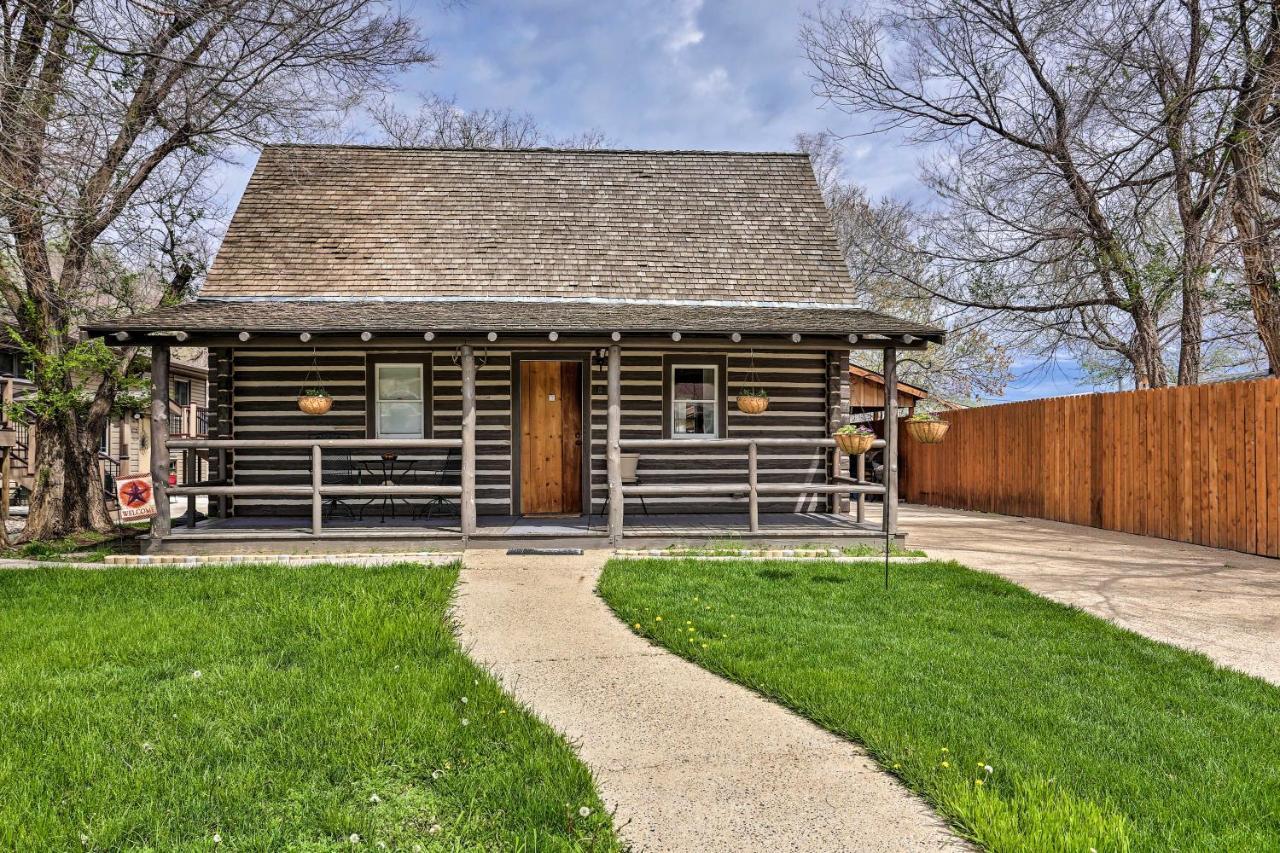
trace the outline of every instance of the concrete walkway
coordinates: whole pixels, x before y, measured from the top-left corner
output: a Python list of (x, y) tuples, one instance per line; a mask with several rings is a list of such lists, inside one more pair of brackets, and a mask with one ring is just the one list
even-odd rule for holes
[(971, 567), (996, 573), (1048, 598), (1076, 606), (1149, 637), (1203, 653), (1219, 663), (1280, 684), (1280, 560), (1049, 521), (903, 505), (900, 509), (900, 527), (908, 533), (908, 546), (922, 548), (932, 557), (957, 560)]
[(591, 552), (581, 557), (510, 557), (495, 551), (468, 551), (456, 608), (464, 643), (474, 658), (488, 666), (512, 693), (569, 738), (594, 773), (623, 837), (638, 851), (885, 851), (963, 849), (928, 807), (881, 770), (859, 748), (757, 696), (638, 638), (619, 622), (593, 592), (606, 552)]

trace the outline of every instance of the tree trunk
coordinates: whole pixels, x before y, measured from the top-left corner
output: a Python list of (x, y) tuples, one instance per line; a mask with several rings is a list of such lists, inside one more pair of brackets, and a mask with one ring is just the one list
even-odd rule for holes
[(1134, 354), (1132, 360), (1136, 367), (1135, 384), (1137, 388), (1156, 388), (1168, 386), (1168, 374), (1165, 366), (1160, 342), (1157, 318), (1144, 306), (1138, 306), (1131, 310), (1135, 325), (1133, 344)]
[(36, 483), (32, 491), (27, 524), (20, 538), (23, 542), (58, 538), (77, 532), (90, 529), (102, 532), (111, 532), (113, 524), (107, 511), (96, 449), (90, 451), (81, 439), (80, 431), (71, 414), (65, 419), (38, 424), (35, 470)]
[(1280, 376), (1280, 281), (1277, 277), (1275, 238), (1263, 221), (1265, 207), (1258, 173), (1262, 167), (1265, 151), (1258, 150), (1258, 143), (1252, 137), (1236, 147), (1233, 153), (1235, 180), (1233, 187), (1232, 213), (1243, 270), (1258, 333), (1267, 354), (1271, 374)]

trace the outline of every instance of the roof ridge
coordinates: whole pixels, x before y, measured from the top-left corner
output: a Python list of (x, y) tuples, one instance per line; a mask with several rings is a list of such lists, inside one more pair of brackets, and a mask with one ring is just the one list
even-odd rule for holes
[(715, 149), (655, 149), (633, 148), (601, 148), (591, 149), (544, 146), (517, 148), (500, 147), (486, 148), (453, 147), (443, 146), (408, 146), (365, 143), (324, 143), (274, 142), (263, 144), (263, 150), (293, 148), (300, 149), (369, 150), (395, 152), (434, 152), (480, 154), (511, 153), (567, 153), (593, 155), (616, 154), (635, 154), (768, 157), (810, 158), (808, 152), (782, 151), (750, 151)]

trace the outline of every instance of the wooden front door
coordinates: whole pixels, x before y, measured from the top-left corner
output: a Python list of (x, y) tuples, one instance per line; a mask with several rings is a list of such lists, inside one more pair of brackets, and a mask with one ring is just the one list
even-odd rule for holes
[(576, 361), (522, 360), (520, 364), (520, 501), (522, 514), (580, 514), (582, 510), (582, 488), (581, 483), (583, 442), (582, 425), (581, 364)]

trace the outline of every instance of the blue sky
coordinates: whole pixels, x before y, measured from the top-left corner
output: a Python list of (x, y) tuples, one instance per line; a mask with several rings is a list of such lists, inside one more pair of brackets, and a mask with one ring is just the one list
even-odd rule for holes
[[(526, 0), (511, 2), (419, 0), (403, 7), (419, 19), (438, 59), (436, 65), (406, 74), (396, 98), (410, 108), (422, 93), (456, 97), (461, 108), (509, 108), (533, 114), (553, 135), (564, 136), (592, 128), (604, 131), (613, 147), (677, 149), (791, 150), (796, 133), (828, 130), (846, 136), (846, 172), (876, 197), (887, 195), (923, 199), (924, 191), (915, 179), (918, 153), (890, 134), (865, 135), (871, 124), (824, 105), (814, 94), (797, 36), (805, 13), (816, 9), (817, 3), (770, 0)], [(1080, 391), (1078, 368), (1067, 364), (1059, 369), (1033, 372), (1009, 391), (1012, 399)], [(228, 175), (226, 194), (233, 203), (247, 178), (247, 169)]]

